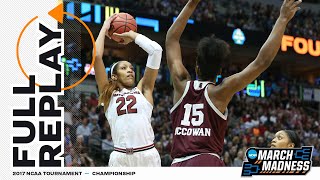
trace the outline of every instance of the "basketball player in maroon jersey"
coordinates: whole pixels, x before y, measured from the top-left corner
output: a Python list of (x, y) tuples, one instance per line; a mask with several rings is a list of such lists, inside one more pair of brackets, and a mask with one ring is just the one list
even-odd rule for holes
[(176, 20), (167, 32), (166, 41), (166, 48), (167, 62), (173, 82), (174, 90), (174, 106), (171, 110), (171, 118), (173, 122), (173, 142), (171, 154), (173, 159), (172, 166), (224, 166), (223, 162), (220, 158), (223, 148), (225, 134), (227, 126), (227, 106), (235, 93), (243, 89), (269, 67), (278, 52), (284, 32), (288, 23), (300, 8), (298, 6), (302, 1), (284, 0), (280, 11), (280, 15), (277, 20), (271, 33), (255, 60), (242, 71), (227, 78), (219, 85), (215, 85), (216, 76), (221, 72), (221, 64), (226, 59), (229, 54), (229, 49), (226, 42), (214, 37), (205, 37), (198, 43), (196, 65), (195, 69), (199, 80), (195, 81), (191, 79), (189, 74), (182, 62), (181, 51), (179, 40), (186, 26), (188, 20), (197, 6), (200, 0), (189, 0)]

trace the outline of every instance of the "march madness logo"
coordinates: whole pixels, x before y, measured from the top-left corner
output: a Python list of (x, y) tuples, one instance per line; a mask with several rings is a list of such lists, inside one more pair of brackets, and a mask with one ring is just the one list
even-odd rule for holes
[(263, 175), (303, 175), (307, 174), (310, 170), (312, 164), (311, 159), (312, 151), (312, 147), (303, 147), (301, 148), (282, 149), (266, 148), (249, 148), (246, 152), (246, 156), (248, 161), (243, 163), (242, 176)]

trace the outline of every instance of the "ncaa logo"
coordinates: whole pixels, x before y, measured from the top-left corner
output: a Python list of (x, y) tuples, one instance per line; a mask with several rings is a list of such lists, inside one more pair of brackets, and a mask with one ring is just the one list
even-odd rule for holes
[(250, 159), (256, 159), (257, 157), (257, 151), (254, 149), (250, 149), (247, 153), (247, 157)]

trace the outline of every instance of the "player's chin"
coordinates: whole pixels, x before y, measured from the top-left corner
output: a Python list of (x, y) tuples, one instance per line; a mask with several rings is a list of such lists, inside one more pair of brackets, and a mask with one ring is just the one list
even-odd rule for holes
[(125, 85), (128, 87), (133, 87), (135, 83), (135, 82), (134, 78), (130, 78), (126, 80)]

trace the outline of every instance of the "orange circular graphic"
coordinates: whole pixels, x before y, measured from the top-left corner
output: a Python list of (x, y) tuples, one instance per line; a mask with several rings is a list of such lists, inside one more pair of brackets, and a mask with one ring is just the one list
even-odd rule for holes
[[(68, 90), (80, 84), (89, 74), (90, 73), (95, 61), (96, 51), (96, 47), (94, 38), (92, 33), (88, 26), (79, 18), (67, 12), (64, 12), (62, 13), (72, 17), (80, 22), (87, 30), (91, 38), (93, 45), (93, 53), (92, 62), (90, 66), (90, 67), (86, 73), (80, 80), (73, 84), (67, 87), (61, 88), (61, 90)], [(18, 63), (19, 66), (23, 74), (30, 80), (29, 76), (26, 73), (24, 69), (21, 64), (19, 53), (19, 47), (21, 38), (23, 34), (26, 29), (32, 22), (38, 18), (38, 16), (36, 16), (30, 20), (24, 27), (20, 33), (17, 43), (16, 48), (16, 55)], [(35, 83), (36, 86), (41, 86), (37, 83)]]

